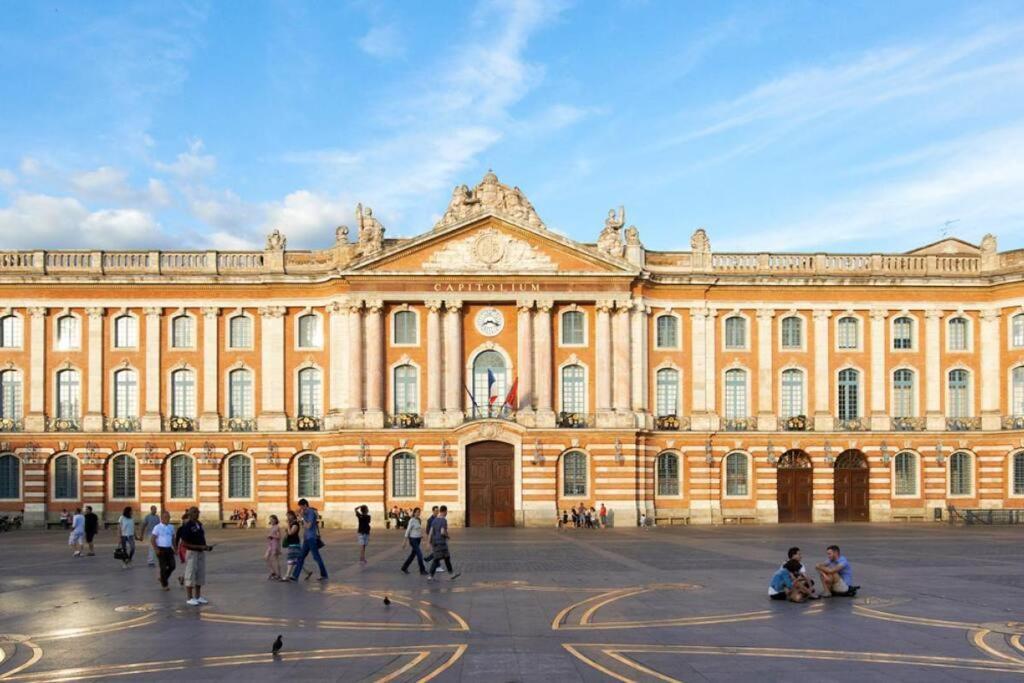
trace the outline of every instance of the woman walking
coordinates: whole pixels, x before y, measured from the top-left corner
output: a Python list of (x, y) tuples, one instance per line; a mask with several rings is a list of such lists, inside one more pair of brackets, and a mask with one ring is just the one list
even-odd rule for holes
[(293, 511), (289, 510), (286, 516), (286, 532), (283, 545), (287, 550), (287, 573), (279, 580), (288, 581), (288, 577), (291, 576), (297, 563), (302, 555), (302, 543), (300, 539), (300, 527), (298, 519), (296, 515)]
[(281, 545), (281, 530), (278, 517), (275, 515), (270, 515), (269, 520), (270, 525), (267, 537), (268, 545), (265, 554), (265, 560), (270, 572), (268, 580), (281, 579), (280, 567)]
[(419, 507), (413, 508), (412, 515), (408, 521), (406, 530), (404, 535), (408, 541), (410, 548), (410, 552), (407, 558), (401, 567), (401, 571), (408, 574), (408, 569), (414, 558), (415, 558), (418, 564), (419, 571), (422, 576), (427, 574), (421, 549), (422, 535), (422, 525), (420, 517), (421, 511)]
[(118, 526), (120, 537), (120, 544), (123, 554), (123, 568), (130, 568), (135, 551), (136, 542), (135, 533), (135, 523), (133, 517), (133, 510), (131, 506), (125, 507), (121, 516), (118, 521)]

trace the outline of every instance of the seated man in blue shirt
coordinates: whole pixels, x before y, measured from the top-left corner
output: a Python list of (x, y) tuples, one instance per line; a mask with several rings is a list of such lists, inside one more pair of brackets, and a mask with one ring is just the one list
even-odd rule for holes
[(808, 599), (813, 599), (812, 590), (808, 584), (806, 577), (800, 574), (801, 566), (800, 561), (791, 559), (787, 562), (772, 576), (769, 587), (769, 597), (773, 600), (787, 600), (798, 603)]
[(829, 545), (826, 550), (828, 561), (815, 566), (822, 580), (822, 597), (840, 596), (845, 597), (854, 597), (860, 586), (852, 585), (852, 571), (848, 561), (840, 552), (840, 548), (835, 545)]

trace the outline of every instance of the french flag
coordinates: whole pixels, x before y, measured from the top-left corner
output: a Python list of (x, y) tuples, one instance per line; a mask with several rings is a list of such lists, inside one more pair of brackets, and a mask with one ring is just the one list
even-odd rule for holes
[(499, 397), (497, 390), (496, 379), (492, 371), (489, 368), (487, 373), (488, 389), (488, 404), (492, 406)]

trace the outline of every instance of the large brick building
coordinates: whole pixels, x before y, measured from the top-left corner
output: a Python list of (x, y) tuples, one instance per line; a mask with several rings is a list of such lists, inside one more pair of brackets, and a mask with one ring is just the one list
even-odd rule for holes
[(998, 253), (993, 237), (976, 246), (951, 238), (904, 254), (821, 254), (715, 253), (702, 229), (693, 234), (690, 252), (647, 252), (621, 212), (611, 212), (596, 244), (580, 244), (548, 230), (521, 192), (488, 174), (476, 188), (458, 187), (442, 220), (415, 239), (387, 239), (371, 210), (360, 207), (355, 242), (339, 227), (333, 248), (293, 252), (275, 231), (262, 252), (161, 252), (40, 251), (0, 252), (0, 511), (23, 510), (30, 524), (86, 503), (114, 518), (123, 506), (201, 507), (210, 519), (244, 506), (279, 513), (300, 496), (309, 498), (331, 524), (353, 524), (351, 509), (446, 503), (455, 522), (477, 525), (551, 525), (557, 509), (605, 503), (618, 524), (634, 524), (640, 513), (714, 523), (730, 517), (763, 521), (933, 519), (935, 507), (1024, 508), (1024, 251)]

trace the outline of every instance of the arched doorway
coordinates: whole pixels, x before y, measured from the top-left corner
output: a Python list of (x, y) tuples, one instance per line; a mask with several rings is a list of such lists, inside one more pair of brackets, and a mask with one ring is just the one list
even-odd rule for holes
[(803, 450), (793, 449), (784, 453), (779, 461), (777, 471), (777, 490), (778, 522), (785, 523), (811, 522), (813, 514), (813, 471), (809, 456)]
[(860, 450), (850, 449), (843, 452), (836, 461), (834, 468), (834, 521), (839, 522), (869, 522), (869, 471), (865, 455)]
[(467, 445), (466, 450), (466, 498), (467, 502), (466, 525), (472, 527), (511, 527), (515, 525), (514, 504), (514, 447), (510, 444), (494, 441), (485, 441)]

